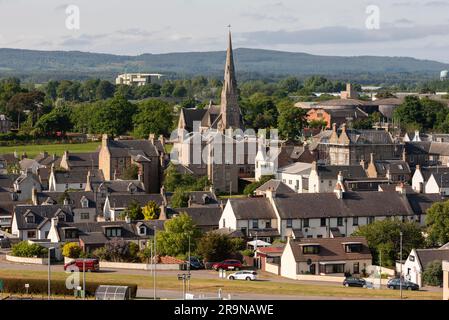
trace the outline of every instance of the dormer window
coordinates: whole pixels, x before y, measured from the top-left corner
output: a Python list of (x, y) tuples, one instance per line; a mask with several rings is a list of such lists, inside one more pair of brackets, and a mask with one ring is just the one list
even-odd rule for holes
[(89, 201), (85, 198), (84, 197), (81, 201), (81, 204), (82, 208), (88, 208), (89, 206)]
[(348, 253), (360, 253), (362, 251), (363, 245), (360, 243), (346, 243), (344, 244), (345, 248), (345, 252)]
[(63, 223), (66, 219), (65, 214), (61, 213), (59, 214), (58, 215), (58, 219), (59, 221), (63, 221)]
[(35, 219), (34, 215), (30, 214), (32, 215), (29, 215), (25, 217), (26, 223), (35, 223)]
[(318, 245), (304, 245), (303, 248), (303, 254), (319, 254), (320, 252), (320, 246)]
[(146, 235), (147, 228), (145, 226), (141, 226), (139, 229), (139, 235)]
[(122, 231), (120, 227), (115, 227), (117, 228), (107, 228), (106, 231), (106, 236), (109, 237), (121, 237)]
[(63, 205), (68, 206), (70, 202), (68, 198), (65, 198), (63, 202)]

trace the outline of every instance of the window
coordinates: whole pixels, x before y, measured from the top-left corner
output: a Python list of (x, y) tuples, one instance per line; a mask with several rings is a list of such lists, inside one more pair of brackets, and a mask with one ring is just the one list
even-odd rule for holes
[(66, 190), (69, 189), (69, 184), (65, 184), (65, 188)]
[(83, 189), (83, 184), (81, 182), (79, 188), (82, 189)]
[(26, 218), (26, 223), (33, 223), (35, 222), (34, 215), (28, 215)]
[(320, 226), (322, 227), (326, 226), (326, 218), (321, 218), (320, 221)]
[(242, 234), (245, 236), (247, 235), (247, 228), (243, 227), (241, 229)]
[(65, 215), (63, 214), (62, 214), (58, 215), (59, 222), (60, 221), (65, 221)]
[(362, 244), (358, 243), (353, 243), (351, 244), (346, 244), (345, 247), (345, 252), (348, 253), (358, 253), (362, 251)]
[(329, 180), (328, 182), (328, 186), (331, 187), (332, 187), (332, 180)]
[(323, 238), (323, 236), (319, 234), (318, 236), (317, 234), (317, 238)]
[(338, 217), (337, 220), (337, 226), (343, 226), (343, 218), (342, 217)]
[(344, 273), (344, 264), (329, 264), (325, 265), (320, 265), (320, 273), (325, 274), (331, 274), (340, 273)]
[(139, 234), (141, 235), (145, 235), (146, 233), (146, 227), (145, 226), (141, 226), (139, 229)]
[(226, 221), (227, 220), (223, 219), (223, 228), (227, 227), (226, 226)]
[(355, 274), (359, 274), (360, 270), (359, 272), (359, 263), (357, 262), (353, 264), (353, 273)]
[(258, 229), (258, 220), (256, 219), (254, 220), (252, 220), (252, 228), (254, 229)]
[(80, 213), (80, 219), (83, 220), (88, 220), (89, 218), (89, 213), (87, 212), (84, 212)]
[(320, 250), (320, 247), (316, 245), (306, 245), (304, 246), (303, 247), (303, 254), (319, 254)]
[(292, 219), (287, 219), (287, 228), (292, 228), (292, 221), (293, 223)]
[(413, 262), (415, 261), (415, 257), (412, 255), (410, 255), (409, 258), (410, 261)]
[(71, 229), (67, 229), (69, 230), (65, 230), (65, 235), (66, 239), (72, 239), (77, 238), (77, 230)]
[(306, 228), (310, 227), (309, 226), (309, 220), (310, 219), (307, 218), (303, 219), (303, 226)]
[(121, 228), (107, 228), (106, 231), (106, 236), (109, 237), (121, 237)]
[(367, 223), (370, 224), (374, 223), (375, 219), (375, 217), (371, 216), (367, 218)]
[(359, 217), (353, 217), (353, 226), (358, 226), (359, 225), (358, 218)]
[(269, 221), (266, 221), (265, 226), (266, 229), (270, 229), (271, 227), (271, 220), (267, 220)]
[(32, 239), (32, 238), (36, 238), (36, 231), (28, 231), (27, 234), (27, 238)]

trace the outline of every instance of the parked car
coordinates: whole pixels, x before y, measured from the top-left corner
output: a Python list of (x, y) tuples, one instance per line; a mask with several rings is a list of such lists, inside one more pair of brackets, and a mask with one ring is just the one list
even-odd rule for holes
[(230, 274), (228, 277), (229, 280), (243, 280), (252, 281), (256, 280), (257, 272), (248, 270), (249, 271), (240, 271)]
[(211, 267), (215, 270), (223, 269), (224, 270), (239, 270), (242, 268), (242, 264), (240, 261), (236, 260), (229, 259), (218, 263), (214, 263)]
[(397, 278), (396, 278), (388, 281), (387, 286), (387, 288), (392, 289), (400, 289), (401, 283), (402, 280), (402, 289), (407, 290), (419, 290), (419, 285), (410, 281), (405, 280)]
[(363, 279), (351, 277), (346, 277), (343, 282), (343, 286), (348, 287), (358, 287), (367, 288), (367, 281)]
[[(190, 268), (191, 270), (195, 270), (204, 269), (204, 265), (199, 259), (195, 257), (191, 257), (190, 260)], [(187, 266), (189, 263), (188, 259), (186, 262)]]
[(97, 259), (75, 259), (75, 260), (65, 264), (64, 266), (64, 270), (70, 269), (72, 272), (76, 270), (77, 267), (79, 271), (83, 271), (85, 265), (85, 271), (99, 271), (99, 260)]

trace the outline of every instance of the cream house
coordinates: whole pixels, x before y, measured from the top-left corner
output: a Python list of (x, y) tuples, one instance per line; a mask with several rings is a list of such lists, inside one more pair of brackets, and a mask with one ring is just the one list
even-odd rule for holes
[(449, 300), (449, 261), (443, 261), (442, 265), (443, 273), (443, 300)]
[(321, 239), (309, 239), (293, 240), (289, 237), (281, 257), (281, 276), (297, 280), (299, 275), (344, 276), (346, 272), (355, 275), (362, 275), (372, 263), (372, 257), (365, 238), (361, 237), (349, 237)]

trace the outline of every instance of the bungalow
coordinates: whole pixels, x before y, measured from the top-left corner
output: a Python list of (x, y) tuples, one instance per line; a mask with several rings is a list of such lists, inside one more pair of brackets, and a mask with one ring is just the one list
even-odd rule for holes
[(293, 240), (289, 238), (281, 257), (281, 276), (293, 279), (298, 279), (298, 276), (306, 274), (312, 275), (331, 276), (344, 276), (346, 272), (355, 275), (360, 275), (372, 264), (372, 257), (365, 238), (363, 237), (343, 237), (345, 238), (323, 239), (309, 239)]
[[(421, 288), (423, 285), (423, 273), (429, 264), (434, 261), (441, 261), (449, 259), (449, 249), (447, 245), (440, 248), (428, 249), (412, 249), (412, 250), (403, 265), (402, 270), (405, 279), (412, 282), (418, 284)], [(401, 270), (395, 270), (399, 272)]]

